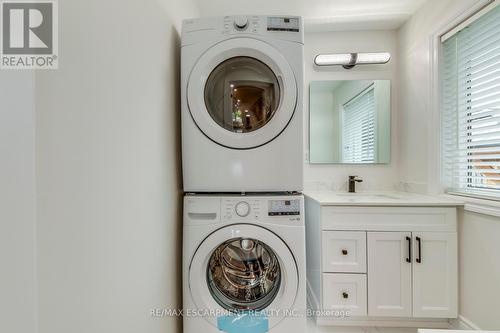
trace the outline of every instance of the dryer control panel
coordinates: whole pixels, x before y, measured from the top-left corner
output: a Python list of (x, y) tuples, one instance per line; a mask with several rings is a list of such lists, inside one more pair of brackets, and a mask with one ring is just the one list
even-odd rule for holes
[(229, 37), (250, 37), (261, 36), (258, 38), (268, 38), (285, 41), (303, 43), (304, 39), (303, 22), (301, 17), (297, 16), (271, 16), (249, 15), (236, 15), (234, 16), (212, 17), (204, 17), (193, 19), (188, 19), (183, 21), (181, 44), (184, 46), (200, 43), (204, 43), (208, 42), (214, 45), (217, 41), (226, 39)]
[(228, 34), (240, 32), (259, 33), (263, 33), (264, 31), (273, 32), (294, 32), (296, 33), (301, 32), (301, 21), (300, 17), (292, 16), (287, 17), (283, 16), (271, 16), (267, 17), (257, 16), (224, 16), (224, 24), (223, 33)]

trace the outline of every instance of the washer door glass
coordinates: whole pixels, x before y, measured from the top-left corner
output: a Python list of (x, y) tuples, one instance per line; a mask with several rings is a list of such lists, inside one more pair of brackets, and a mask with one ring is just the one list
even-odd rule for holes
[(234, 238), (219, 245), (212, 254), (209, 260), (207, 270), (207, 280), (210, 292), (220, 306), (228, 310), (262, 310), (272, 303), (279, 290), (281, 279), (281, 272), (277, 256), (269, 246), (257, 240), (248, 238)]
[(238, 56), (228, 59), (217, 66), (209, 76), (205, 86), (204, 94), (205, 104), (210, 115), (215, 122), (228, 131), (239, 133), (252, 132), (266, 125), (275, 113), (279, 105), (280, 97), (280, 89), (277, 77), (267, 65), (255, 58)]

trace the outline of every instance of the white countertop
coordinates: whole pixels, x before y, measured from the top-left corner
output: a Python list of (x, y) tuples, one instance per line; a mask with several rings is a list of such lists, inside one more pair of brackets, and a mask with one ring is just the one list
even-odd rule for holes
[(417, 194), (405, 192), (390, 191), (364, 192), (352, 193), (328, 191), (304, 191), (304, 195), (319, 203), (320, 205), (333, 206), (449, 206), (463, 206), (465, 202), (458, 200), (454, 200), (444, 196), (434, 196)]

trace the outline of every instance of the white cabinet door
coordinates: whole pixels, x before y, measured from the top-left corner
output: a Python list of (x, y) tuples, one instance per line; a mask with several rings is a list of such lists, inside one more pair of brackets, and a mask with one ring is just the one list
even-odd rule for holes
[(411, 233), (407, 232), (368, 232), (367, 237), (368, 251), (368, 316), (396, 317), (412, 317), (412, 298), (411, 291), (412, 267), (410, 250), (411, 238)]
[(413, 233), (413, 246), (414, 250), (413, 271), (413, 317), (438, 318), (457, 318), (457, 279), (458, 275), (457, 268), (457, 234), (452, 232), (420, 232), (418, 233)]

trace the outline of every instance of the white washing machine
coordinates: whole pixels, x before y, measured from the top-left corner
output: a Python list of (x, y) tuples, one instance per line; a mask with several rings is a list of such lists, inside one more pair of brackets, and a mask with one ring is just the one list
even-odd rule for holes
[(228, 192), (301, 191), (303, 187), (303, 37), (303, 26), (301, 17), (249, 16), (224, 17), (192, 19), (183, 21), (181, 57), (182, 149), (184, 187), (185, 192)]
[(185, 195), (184, 201), (183, 266), (184, 333), (249, 332), (261, 333), (268, 332), (273, 333), (306, 332), (306, 291), (304, 207), (302, 195), (232, 196), (201, 195)]

